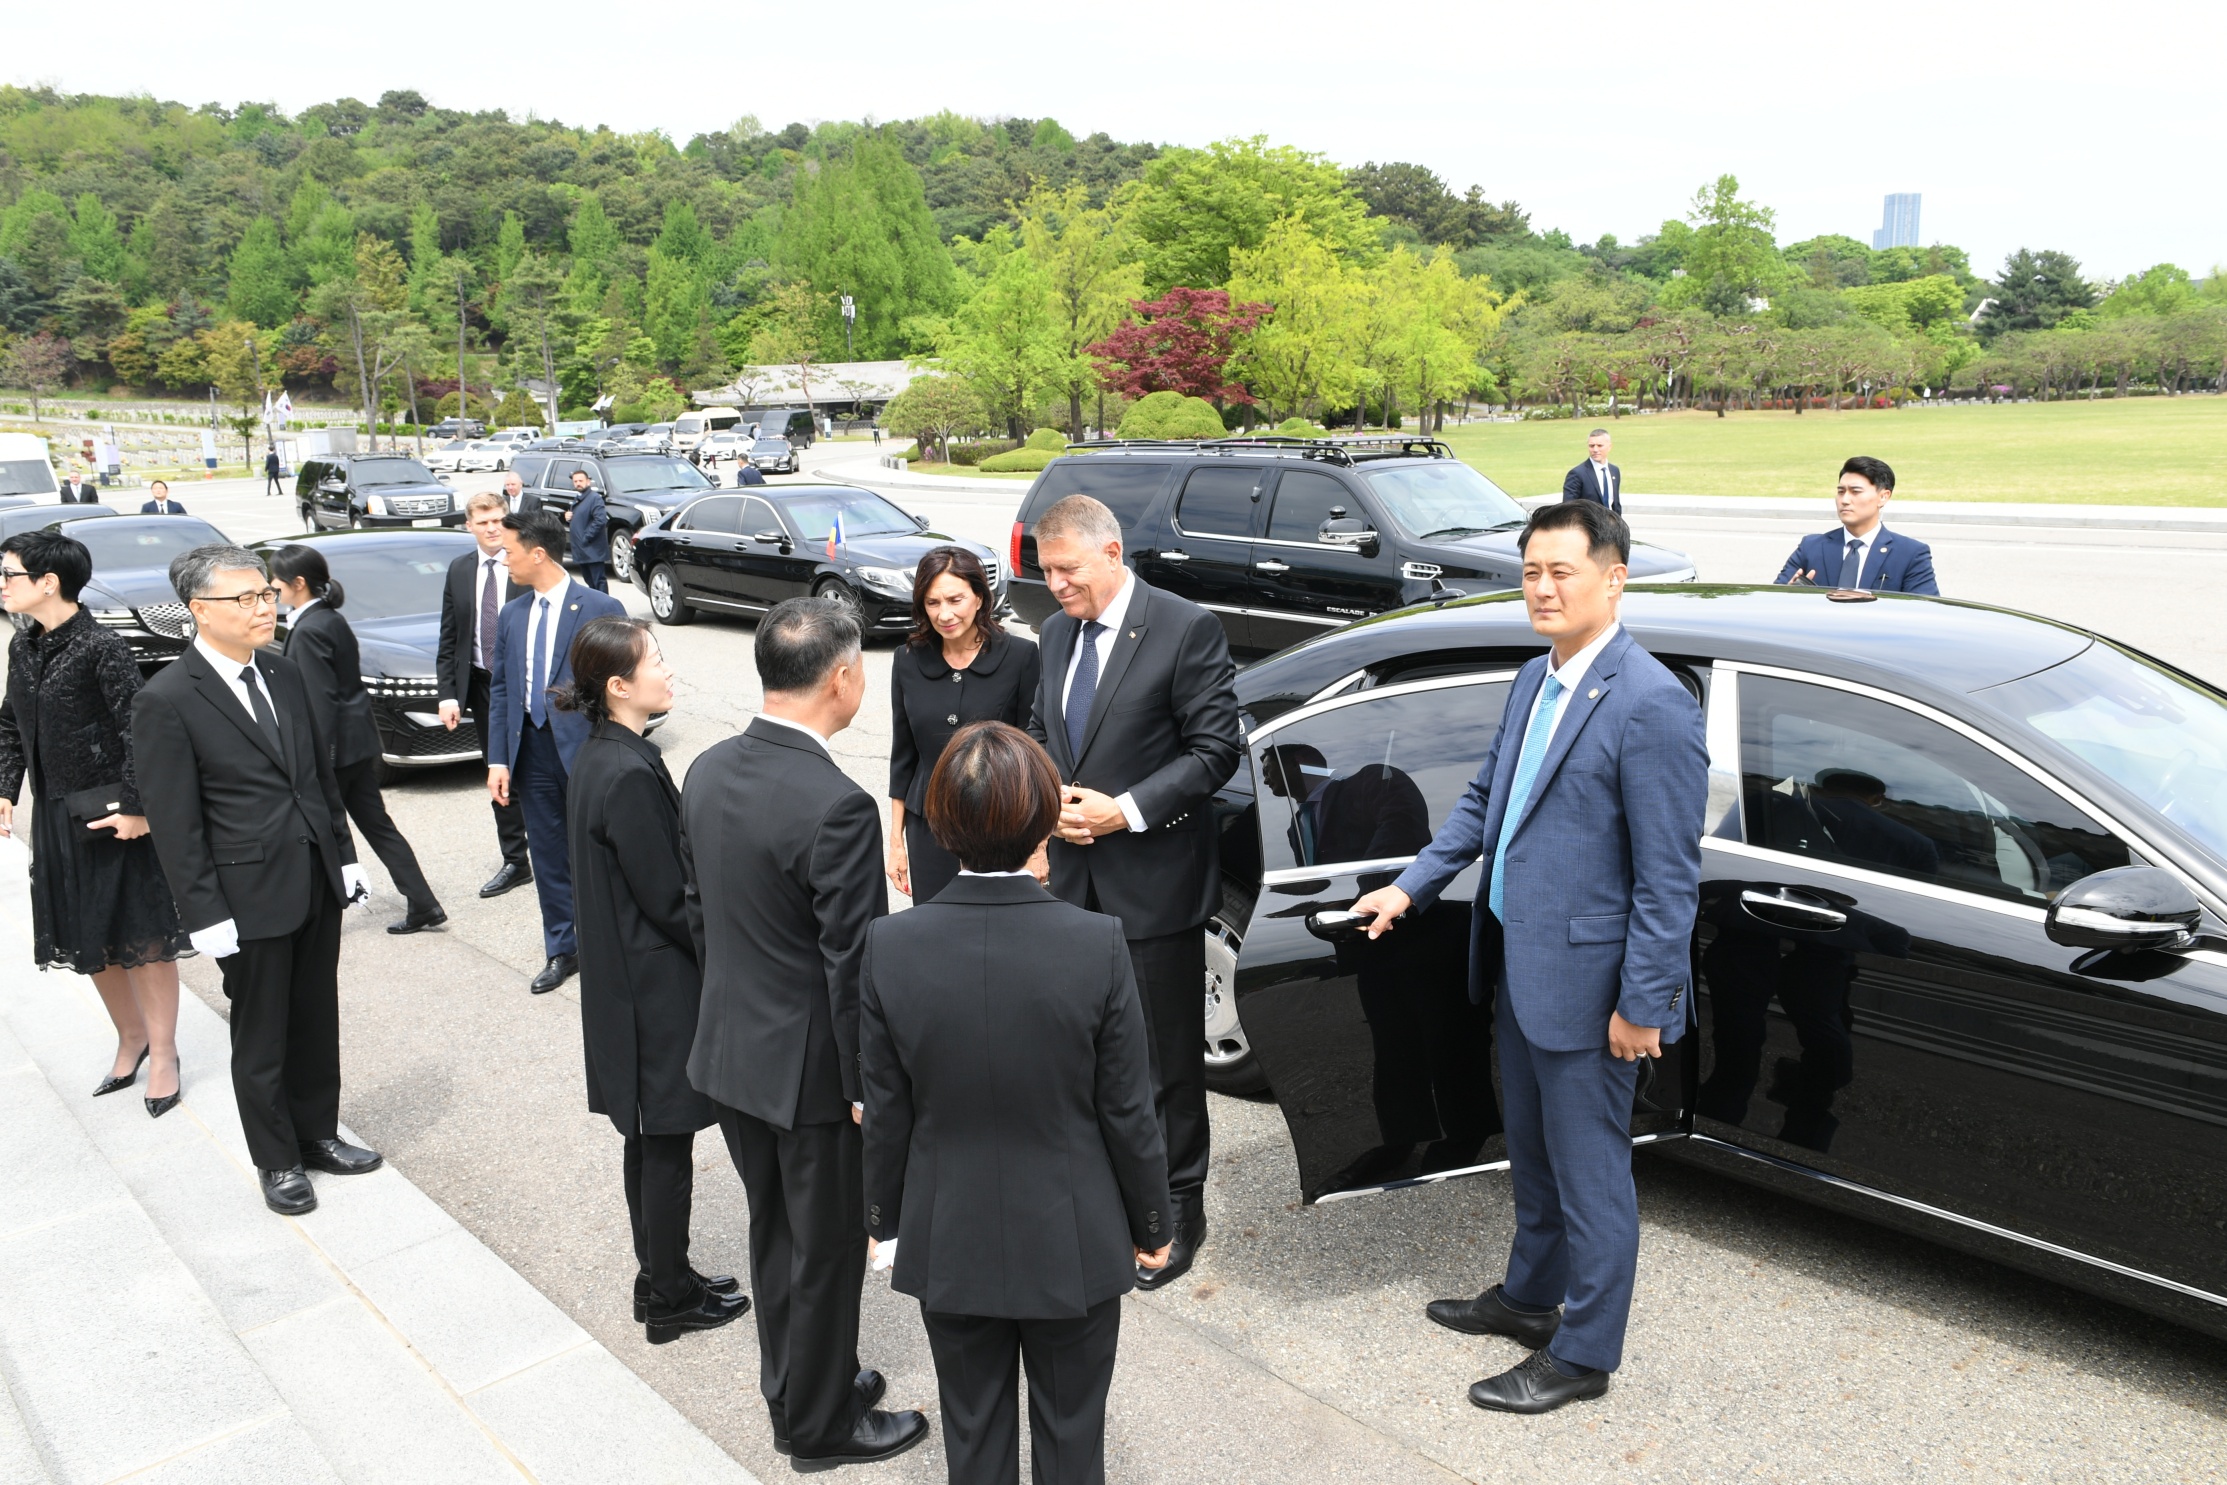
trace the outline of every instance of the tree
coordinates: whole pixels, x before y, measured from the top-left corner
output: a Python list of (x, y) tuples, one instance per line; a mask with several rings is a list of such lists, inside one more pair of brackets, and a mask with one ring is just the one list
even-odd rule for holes
[(40, 400), (65, 378), (71, 366), (71, 347), (66, 339), (44, 331), (18, 339), (7, 350), (3, 374), (10, 384), (25, 388), (30, 394), (33, 421), (41, 420)]
[(860, 359), (892, 358), (906, 351), (906, 321), (946, 314), (961, 298), (960, 281), (927, 207), (921, 180), (894, 141), (881, 131), (863, 131), (815, 173), (798, 175), (794, 203), (783, 218), (771, 265), (788, 279), (806, 284), (814, 291), (819, 343), (840, 344), (839, 296), (850, 295), (856, 305), (855, 354)]
[(126, 261), (126, 245), (115, 216), (93, 192), (83, 192), (75, 201), (68, 237), (70, 251), (77, 260), (80, 273), (113, 282), (122, 278)]
[(1054, 381), (1068, 397), (1070, 438), (1082, 438), (1082, 398), (1097, 383), (1097, 365), (1088, 348), (1120, 326), (1131, 302), (1141, 291), (1141, 272), (1131, 257), (1132, 244), (1112, 210), (1089, 207), (1087, 187), (1077, 184), (1058, 192), (1042, 187), (1024, 203), (1020, 227), (1022, 246), (1043, 275), (1050, 291), (1062, 363)]
[(810, 385), (812, 367), (823, 356), (823, 324), (827, 298), (805, 283), (786, 283), (776, 289), (767, 302), (767, 312), (760, 329), (752, 336), (749, 348), (749, 361), (761, 365), (796, 366), (807, 409), (816, 412)]
[(264, 216), (251, 221), (229, 260), (227, 307), (231, 316), (267, 328), (277, 328), (290, 318), (298, 302), (293, 273), (280, 242), (277, 223)]
[(1276, 412), (1310, 415), (1352, 403), (1362, 373), (1353, 356), (1365, 289), (1361, 276), (1297, 217), (1287, 217), (1273, 226), (1258, 247), (1231, 253), (1230, 293), (1274, 304), (1272, 312), (1241, 339), (1236, 364), (1246, 384)]
[(2135, 315), (2174, 315), (2194, 306), (2198, 298), (2192, 275), (2172, 263), (2160, 263), (2147, 270), (2130, 275), (2113, 288), (2097, 307), (2099, 315), (2107, 319)]
[(343, 359), (344, 374), (357, 393), (373, 449), (376, 445), (380, 390), (409, 350), (406, 273), (401, 257), (389, 243), (365, 233), (359, 239), (351, 274), (325, 282), (312, 296), (313, 311), (329, 326), (328, 342)]
[(1164, 390), (1199, 396), (1217, 404), (1249, 404), (1255, 400), (1243, 386), (1226, 380), (1225, 371), (1237, 338), (1255, 328), (1271, 307), (1259, 302), (1233, 303), (1227, 290), (1178, 288), (1152, 301), (1134, 301), (1131, 306), (1139, 318), (1087, 349), (1101, 364), (1106, 385), (1133, 399)]
[(1792, 275), (1774, 240), (1775, 212), (1740, 197), (1738, 178), (1726, 173), (1698, 190), (1687, 215), (1694, 228), (1682, 251), (1683, 280), (1675, 280), (1665, 294), (1666, 303), (1700, 305), (1719, 317), (1735, 317), (1750, 312), (1750, 299), (1770, 297), (1788, 284)]
[(1983, 341), (1991, 341), (2009, 331), (2054, 329), (2070, 313), (2094, 306), (2095, 291), (2080, 277), (2080, 263), (2061, 251), (2020, 249), (2006, 257), (2002, 272), (1991, 287), (1991, 300), (1981, 309), (1977, 327)]
[(506, 211), (501, 222), (495, 245), (495, 276), (498, 282), (507, 283), (527, 250), (523, 221), (516, 211)]
[(1218, 141), (1204, 150), (1169, 149), (1148, 165), (1143, 180), (1126, 189), (1121, 199), (1127, 224), (1142, 244), (1144, 277), (1149, 289), (1204, 288), (1229, 281), (1232, 252), (1257, 248), (1277, 221), (1294, 216), (1339, 254), (1364, 258), (1373, 252), (1376, 236), (1362, 201), (1347, 187), (1342, 171), (1323, 157), (1286, 146), (1269, 146), (1265, 136)]
[(95, 362), (104, 355), (109, 341), (127, 322), (130, 312), (129, 305), (116, 284), (84, 274), (76, 279), (61, 295), (59, 308), (78, 360)]
[(1013, 234), (1001, 225), (989, 235), (1004, 250), (991, 274), (951, 321), (936, 347), (945, 365), (974, 384), (987, 407), (1005, 422), (1009, 436), (1018, 439), (1027, 431), (1023, 426), (1043, 393), (1058, 385), (1067, 366), (1052, 288), (1042, 268), (1013, 242)]
[(1119, 437), (1142, 439), (1188, 439), (1219, 438), (1226, 432), (1220, 415), (1212, 405), (1203, 399), (1168, 391), (1150, 393), (1135, 403), (1123, 418), (1118, 431)]
[(977, 430), (984, 422), (984, 410), (974, 388), (955, 376), (936, 374), (915, 377), (885, 408), (884, 422), (894, 434), (916, 440), (924, 459), (932, 448), (947, 455), (949, 439), (956, 434)]
[(34, 330), (51, 310), (50, 302), (32, 284), (13, 259), (0, 255), (0, 331), (26, 333)]
[(1527, 218), (1512, 200), (1495, 207), (1484, 200), (1482, 189), (1473, 185), (1465, 197), (1456, 197), (1437, 175), (1423, 166), (1404, 162), (1371, 163), (1345, 172), (1346, 184), (1361, 198), (1371, 216), (1400, 223), (1414, 231), (1423, 242), (1468, 248), (1491, 236), (1520, 235), (1527, 230)]
[(256, 345), (258, 327), (246, 321), (230, 320), (203, 331), (196, 338), (201, 348), (203, 373), (223, 399), (244, 407), (260, 407), (262, 389), (276, 376), (276, 367), (271, 355), (275, 345)]
[(521, 254), (502, 283), (498, 304), (499, 315), (514, 344), (523, 340), (525, 350), (539, 358), (547, 400), (547, 424), (553, 428), (558, 419), (557, 360), (568, 348), (567, 328), (560, 318), (560, 296), (564, 281), (550, 261), (528, 249)]

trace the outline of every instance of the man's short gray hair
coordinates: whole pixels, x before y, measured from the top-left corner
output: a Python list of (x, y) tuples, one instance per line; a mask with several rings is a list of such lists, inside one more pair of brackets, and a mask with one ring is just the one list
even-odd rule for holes
[(1061, 499), (1051, 506), (1038, 521), (1034, 535), (1039, 543), (1049, 540), (1079, 539), (1093, 546), (1122, 542), (1123, 535), (1119, 521), (1107, 506), (1088, 495), (1074, 494)]
[(222, 571), (252, 571), (262, 576), (265, 570), (262, 560), (246, 549), (229, 543), (202, 545), (181, 554), (170, 563), (167, 574), (181, 602), (188, 602), (207, 593), (216, 574)]
[(1604, 427), (1596, 427), (1590, 431), (1587, 436), (1589, 440), (1595, 437), (1609, 437), (1610, 433), (1608, 429)]
[(764, 691), (799, 694), (816, 689), (836, 666), (860, 653), (862, 637), (860, 622), (845, 604), (816, 596), (786, 599), (775, 607), (759, 622), (753, 654)]

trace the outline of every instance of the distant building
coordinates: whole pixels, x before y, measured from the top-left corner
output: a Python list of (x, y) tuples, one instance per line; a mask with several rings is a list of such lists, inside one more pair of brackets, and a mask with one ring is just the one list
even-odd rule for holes
[(1885, 196), (1882, 225), (1873, 235), (1872, 245), (1875, 250), (1920, 245), (1920, 193), (1896, 193)]
[(918, 372), (904, 360), (871, 362), (828, 362), (811, 365), (808, 375), (795, 365), (755, 366), (741, 368), (734, 382), (725, 387), (690, 392), (697, 406), (803, 406), (808, 402), (823, 414), (873, 417), (907, 386)]

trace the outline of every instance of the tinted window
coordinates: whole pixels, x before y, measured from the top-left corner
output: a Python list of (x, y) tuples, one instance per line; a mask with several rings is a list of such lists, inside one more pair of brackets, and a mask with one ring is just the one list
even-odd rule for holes
[(521, 482), (522, 488), (531, 488), (537, 484), (544, 471), (547, 461), (545, 456), (520, 456), (513, 462), (513, 472), (517, 474)]
[(1316, 541), (1322, 524), (1336, 516), (1357, 517), (1364, 515), (1356, 497), (1335, 477), (1311, 471), (1285, 471), (1277, 486), (1269, 531), (1270, 539), (1311, 542)]
[(574, 459), (553, 459), (542, 482), (542, 488), (567, 492), (573, 491), (572, 474), (584, 468), (580, 460)]
[(1194, 470), (1187, 479), (1178, 507), (1178, 522), (1186, 534), (1249, 537), (1252, 533), (1257, 494), (1266, 472), (1250, 468), (1202, 468)]
[(353, 621), (438, 613), (448, 568), (456, 557), (474, 548), (469, 539), (438, 541), (336, 541), (317, 545), (344, 591), (344, 614)]
[(732, 534), (740, 530), (739, 520), (742, 502), (738, 497), (727, 496), (704, 499), (690, 506), (674, 523), (676, 529)]
[(413, 458), (358, 459), (351, 467), (352, 482), (358, 486), (374, 486), (435, 483), (434, 476), (422, 463)]
[(840, 510), (846, 539), (870, 535), (915, 534), (920, 529), (909, 516), (881, 497), (864, 490), (841, 491), (825, 489), (806, 492), (781, 501), (781, 508), (803, 540), (824, 543), (832, 531), (836, 513)]
[(1451, 539), (1488, 530), (1521, 528), (1526, 522), (1525, 511), (1510, 497), (1468, 465), (1451, 460), (1372, 471), (1366, 477), (1370, 488), (1402, 529), (1416, 539)]
[(752, 497), (745, 500), (743, 507), (740, 528), (743, 534), (754, 536), (765, 533), (780, 533), (783, 529), (780, 519), (769, 503), (762, 499)]
[(1122, 459), (1099, 459), (1080, 457), (1054, 463), (1032, 501), (1031, 522), (1057, 500), (1071, 494), (1087, 494), (1106, 505), (1126, 531), (1141, 522), (1165, 480), (1170, 466), (1164, 463), (1137, 463)]
[(2129, 863), (2129, 851), (2099, 824), (1978, 743), (1899, 706), (1826, 687), (1750, 674), (1740, 679), (1745, 830), (1750, 844), (1924, 880), (1938, 885), (2039, 904), (2087, 874)]
[(1253, 749), (1264, 863), (1267, 869), (1398, 859), (1419, 854), (1477, 772), (1500, 721), (1510, 682), (1494, 681), (1363, 700), (1274, 731)]
[(165, 568), (173, 558), (198, 546), (227, 541), (219, 531), (196, 518), (179, 516), (135, 520), (68, 521), (62, 531), (88, 548), (96, 576), (105, 571), (144, 568)]
[(28, 460), (0, 460), (0, 497), (23, 494), (50, 494), (58, 488), (58, 482), (50, 466), (43, 460), (32, 459)]
[(606, 494), (623, 494), (680, 488), (704, 488), (711, 484), (694, 465), (681, 458), (661, 459), (629, 459), (604, 465)]

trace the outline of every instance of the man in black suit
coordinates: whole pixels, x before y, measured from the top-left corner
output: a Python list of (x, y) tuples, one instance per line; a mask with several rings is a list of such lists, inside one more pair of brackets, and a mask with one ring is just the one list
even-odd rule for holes
[[(508, 501), (501, 495), (481, 492), (467, 501), (467, 529), (477, 541), (477, 551), (460, 555), (451, 563), (443, 589), (436, 671), (440, 694), (436, 709), (445, 727), (454, 732), (468, 708), (484, 749), (490, 734), (490, 687), (501, 607), (524, 592), (508, 578), (502, 535)], [(478, 890), (482, 898), (496, 897), (533, 880), (524, 817), (515, 799), (492, 804), (502, 859), (498, 872)]]
[(341, 910), (368, 892), (346, 824), (336, 775), (297, 667), (264, 649), (273, 639), (278, 595), (252, 552), (213, 544), (184, 553), (171, 564), (172, 585), (196, 621), (195, 642), (134, 696), (133, 751), (156, 850), (194, 948), (217, 959), (231, 1007), (232, 1075), (240, 1117), (268, 1206), (286, 1216), (307, 1213), (318, 1204), (303, 1167), (343, 1176), (377, 1169), (382, 1157), (336, 1137), (340, 1085), (337, 984)]
[(139, 513), (161, 515), (186, 514), (186, 508), (180, 503), (170, 498), (168, 482), (157, 479), (150, 484), (150, 499), (143, 503)]
[(93, 504), (99, 503), (100, 497), (97, 489), (91, 479), (81, 472), (73, 471), (62, 486), (60, 497), (62, 503)]
[(1045, 745), (1066, 783), (1060, 825), (1049, 848), (1051, 888), (1063, 900), (1122, 920), (1150, 1032), (1157, 1112), (1168, 1154), (1170, 1194), (1176, 1217), (1172, 1255), (1165, 1268), (1138, 1270), (1139, 1287), (1156, 1289), (1187, 1271), (1206, 1232), (1202, 1195), (1210, 1156), (1200, 999), (1205, 975), (1203, 926), (1220, 902), (1211, 796), (1232, 776), (1241, 754), (1233, 665), (1220, 623), (1212, 614), (1182, 598), (1148, 587), (1123, 565), (1120, 527), (1111, 510), (1088, 496), (1074, 495), (1051, 506), (1036, 527), (1039, 564), (1062, 610), (1042, 626), (1042, 676), (1029, 732)]
[(287, 493), (283, 484), (284, 466), (274, 445), (267, 452), (264, 467), (266, 475), (266, 495), (278, 495), (283, 497)]
[(1596, 428), (1589, 433), (1587, 441), (1588, 459), (1568, 472), (1565, 478), (1562, 496), (1563, 501), (1595, 500), (1621, 515), (1622, 480), (1620, 468), (1608, 461), (1612, 438), (1605, 428)]
[(688, 917), (703, 975), (698, 1028), (687, 1068), (690, 1082), (711, 1099), (748, 1198), (752, 1287), (757, 1297), (762, 1382), (777, 1448), (799, 1460), (862, 1461), (888, 1457), (918, 1442), (928, 1426), (920, 1413), (877, 1410), (883, 1378), (858, 1366), (857, 1339), (867, 1240), (860, 1144), (859, 977), (866, 930), (887, 911), (878, 803), (833, 761), (827, 740), (851, 723), (865, 694), (859, 626), (846, 610), (819, 598), (798, 598), (777, 605), (759, 624), (754, 654), (764, 691), (764, 709), (742, 734), (714, 744), (689, 769), (681, 802)]

